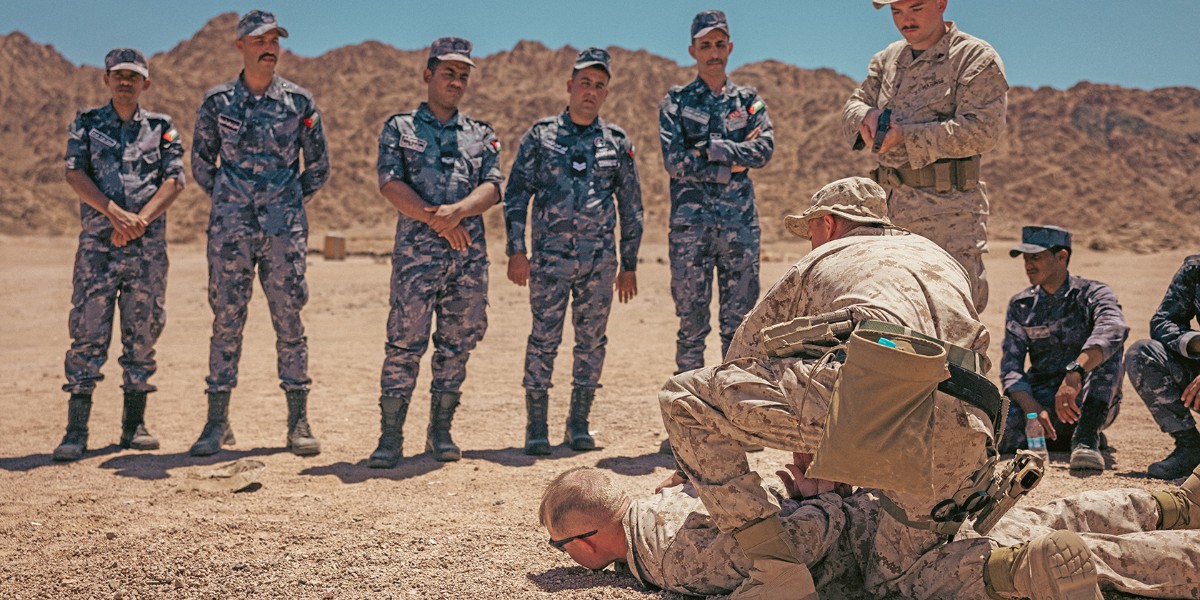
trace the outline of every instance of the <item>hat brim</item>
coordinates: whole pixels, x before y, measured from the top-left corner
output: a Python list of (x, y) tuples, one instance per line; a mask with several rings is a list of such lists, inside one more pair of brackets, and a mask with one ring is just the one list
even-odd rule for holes
[(122, 70), (136, 72), (149, 80), (149, 72), (147, 67), (136, 63), (126, 62), (117, 64), (107, 69), (108, 72), (118, 71)]
[(727, 25), (723, 24), (703, 28), (692, 35), (693, 39), (703, 37), (709, 33), (714, 30), (720, 30), (724, 32), (728, 35), (730, 33)]
[(598, 67), (611, 77), (611, 72), (610, 68), (600, 61), (583, 61), (585, 62), (574, 63), (573, 70), (577, 71), (591, 67)]
[(477, 66), (472, 59), (467, 55), (459, 53), (451, 53), (449, 54), (439, 55), (432, 57), (442, 61), (448, 61), (463, 62), (473, 67)]
[(1010, 250), (1010, 257), (1014, 258), (1021, 254), (1036, 254), (1050, 249), (1047, 247), (1027, 243), (1023, 243)]
[(272, 30), (278, 30), (280, 37), (285, 38), (289, 37), (288, 31), (284, 28), (275, 24), (264, 24), (242, 36), (243, 37), (250, 37), (262, 35)]
[(888, 227), (893, 225), (889, 218), (879, 218), (854, 215), (832, 210), (827, 207), (812, 207), (799, 215), (787, 215), (784, 220), (785, 228), (792, 234), (805, 239), (810, 239), (807, 222), (815, 218), (826, 215), (833, 215), (857, 223), (867, 225), (878, 225)]

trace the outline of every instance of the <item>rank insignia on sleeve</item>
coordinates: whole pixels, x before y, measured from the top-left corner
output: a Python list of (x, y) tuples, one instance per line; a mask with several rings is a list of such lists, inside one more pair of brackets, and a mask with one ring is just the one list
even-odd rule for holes
[(303, 122), (307, 128), (312, 129), (320, 123), (320, 115), (318, 112), (314, 112), (311, 116), (303, 120)]
[(752, 115), (754, 115), (766, 108), (765, 101), (758, 99), (749, 107), (748, 112)]
[(500, 142), (497, 140), (490, 140), (489, 144), (493, 151), (499, 153), (502, 147)]
[(179, 140), (180, 136), (176, 129), (172, 128), (163, 134), (162, 138), (165, 142), (169, 143), (173, 143)]

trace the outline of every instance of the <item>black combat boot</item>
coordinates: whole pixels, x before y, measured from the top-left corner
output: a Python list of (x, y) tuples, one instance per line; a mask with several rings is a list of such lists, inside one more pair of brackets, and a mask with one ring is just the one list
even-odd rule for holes
[(596, 390), (592, 388), (581, 388), (575, 387), (572, 391), (569, 413), (566, 425), (565, 442), (575, 451), (595, 450), (595, 442), (589, 431), (588, 419)]
[(230, 391), (222, 392), (208, 392), (208, 414), (206, 423), (200, 437), (190, 448), (189, 454), (193, 456), (209, 456), (217, 453), (223, 445), (232, 445), (236, 443), (228, 418), (228, 410), (230, 399)]
[(385, 396), (380, 397), (379, 404), (381, 411), (381, 434), (377, 447), (367, 460), (367, 466), (371, 468), (394, 468), (402, 456), (403, 444), (403, 428), (409, 404), (409, 398)]
[(461, 459), (461, 452), (452, 439), (450, 431), (453, 418), (461, 397), (461, 392), (447, 392), (433, 391), (431, 395), (431, 407), (430, 422), (427, 434), (426, 450), (432, 453), (435, 459), (442, 462), (457, 461)]
[(524, 451), (528, 455), (548, 455), (552, 453), (548, 437), (548, 407), (549, 401), (548, 390), (526, 390), (527, 424)]
[(92, 394), (75, 393), (70, 396), (68, 403), (68, 422), (65, 435), (60, 444), (53, 451), (52, 458), (56, 461), (74, 461), (80, 459), (87, 447), (88, 433), (88, 424), (92, 402)]
[(1150, 465), (1147, 470), (1148, 474), (1152, 477), (1167, 480), (1180, 478), (1187, 475), (1200, 464), (1200, 432), (1195, 427), (1170, 434), (1175, 438), (1175, 448), (1166, 458)]
[(1075, 425), (1071, 443), (1071, 450), (1069, 466), (1074, 470), (1105, 470), (1104, 458), (1100, 451), (1100, 431), (1108, 417), (1109, 407), (1098, 402), (1086, 401), (1081, 409), (1081, 414)]
[(119, 446), (124, 449), (149, 450), (155, 450), (160, 448), (159, 441), (149, 433), (144, 423), (144, 417), (147, 400), (147, 393), (142, 391), (125, 391), (124, 398), (122, 425), (122, 432), (119, 442)]
[(311, 456), (319, 454), (321, 450), (320, 443), (312, 433), (306, 418), (306, 411), (308, 395), (308, 390), (291, 390), (286, 392), (288, 411), (288, 422), (287, 449), (297, 456)]

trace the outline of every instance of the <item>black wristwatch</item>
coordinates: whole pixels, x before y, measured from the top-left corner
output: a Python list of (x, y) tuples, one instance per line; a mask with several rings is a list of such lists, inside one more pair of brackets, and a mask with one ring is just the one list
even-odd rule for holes
[(1082, 379), (1086, 375), (1086, 371), (1082, 365), (1075, 361), (1072, 361), (1066, 365), (1065, 370), (1064, 368), (1065, 373), (1078, 373)]

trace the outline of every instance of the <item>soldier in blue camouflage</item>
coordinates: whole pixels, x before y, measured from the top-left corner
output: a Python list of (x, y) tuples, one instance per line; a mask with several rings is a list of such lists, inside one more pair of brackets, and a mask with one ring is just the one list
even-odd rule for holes
[[(623, 129), (597, 116), (609, 92), (610, 56), (603, 48), (589, 48), (579, 53), (567, 84), (570, 104), (562, 114), (537, 121), (524, 136), (512, 169), (504, 200), (507, 231), (508, 278), (519, 286), (529, 285), (533, 325), (527, 344), (524, 382), (527, 412), (525, 452), (532, 455), (550, 454), (547, 419), (552, 370), (562, 336), (567, 304), (572, 299), (572, 318), (575, 334), (573, 385), (569, 415), (566, 424), (566, 442), (576, 451), (596, 448), (588, 429), (588, 418), (603, 366), (607, 339), (605, 333), (615, 286), (620, 302), (629, 302), (636, 294), (637, 253), (643, 228), (640, 184), (631, 141)], [(533, 200), (532, 264), (527, 255), (525, 233), (531, 196)], [(620, 217), (620, 275), (613, 232)]]
[(1187, 257), (1172, 280), (1162, 301), (1150, 321), (1151, 339), (1137, 341), (1130, 349), (1128, 363), (1129, 379), (1162, 430), (1175, 438), (1175, 448), (1166, 458), (1150, 465), (1147, 471), (1153, 477), (1170, 480), (1183, 477), (1200, 465), (1200, 435), (1192, 411), (1200, 411), (1200, 331), (1193, 327), (1193, 322), (1200, 320), (1200, 254)]
[(1123, 347), (1129, 330), (1116, 297), (1109, 285), (1069, 274), (1071, 233), (1055, 226), (1025, 226), (1021, 244), (1010, 251), (1010, 257), (1023, 256), (1030, 287), (1013, 296), (1008, 305), (1000, 376), (1005, 391), (1012, 401), (999, 450), (1010, 453), (1025, 445), (1025, 414), (1037, 413), (1051, 450), (1070, 450), (1070, 468), (1104, 470), (1101, 431), (1113, 423), (1120, 409)]
[(274, 74), (280, 51), (279, 39), (288, 35), (271, 13), (253, 9), (238, 21), (236, 46), (245, 66), (239, 77), (208, 90), (197, 115), (192, 154), (192, 174), (212, 200), (208, 230), (209, 302), (214, 314), (207, 385), (208, 417), (204, 430), (189, 452), (196, 456), (212, 455), (235, 440), (227, 417), (231, 388), (236, 387), (243, 332), (256, 271), (266, 297), (276, 335), (277, 368), (288, 406), (287, 449), (302, 456), (319, 454), (320, 446), (307, 423), (306, 413), (309, 388), (307, 342), (300, 313), (309, 296), (305, 277), (308, 227), (305, 204), (328, 180), (330, 167), (321, 115), (310, 92)]
[(499, 202), (502, 175), (499, 164), (500, 145), (491, 126), (457, 111), (475, 65), (470, 56), (472, 44), (463, 38), (445, 37), (432, 43), (423, 76), (428, 98), (415, 111), (389, 116), (380, 135), (377, 168), (380, 192), (399, 211), (392, 263), (390, 307), (381, 384), (381, 435), (377, 447), (368, 460), (368, 467), (393, 468), (402, 456), (404, 421), (418, 375), (420, 359), (429, 345), (433, 316), (437, 314), (437, 330), (432, 333), (433, 346), (430, 420), (425, 448), (439, 461), (458, 461), (462, 454), (450, 435), (452, 420), (459, 403), (469, 355), (486, 331), (488, 268), (483, 212)]
[(73, 274), (73, 290), (69, 326), (72, 343), (65, 360), (68, 421), (66, 435), (51, 456), (58, 461), (78, 460), (86, 449), (92, 396), (107, 357), (113, 329), (114, 308), (120, 307), (124, 401), (120, 447), (143, 450), (158, 449), (159, 443), (143, 426), (147, 395), (157, 389), (147, 381), (156, 371), (154, 345), (165, 324), (164, 300), (168, 264), (164, 213), (184, 187), (183, 149), (169, 115), (145, 111), (139, 104), (140, 95), (150, 87), (148, 64), (140, 51), (125, 48), (110, 50), (105, 59), (104, 83), (112, 94), (109, 104), (79, 113), (70, 126), (66, 155), (66, 180), (79, 197), (82, 226)]
[(665, 167), (670, 177), (669, 251), (672, 294), (680, 321), (676, 354), (677, 374), (704, 366), (705, 338), (711, 330), (709, 323), (714, 267), (716, 271), (720, 306), (718, 316), (722, 355), (727, 349), (738, 324), (759, 298), (760, 233), (753, 186), (747, 169), (766, 167), (774, 151), (773, 129), (764, 103), (754, 88), (736, 85), (726, 77), (726, 66), (733, 47), (724, 12), (708, 9), (696, 15), (692, 23), (689, 53), (697, 62), (698, 77), (686, 86), (671, 88), (660, 105), (660, 137)]

